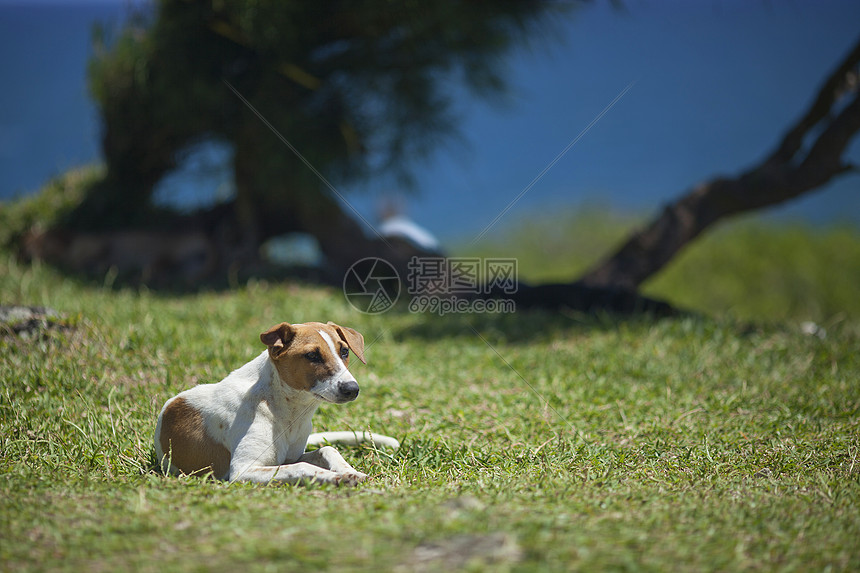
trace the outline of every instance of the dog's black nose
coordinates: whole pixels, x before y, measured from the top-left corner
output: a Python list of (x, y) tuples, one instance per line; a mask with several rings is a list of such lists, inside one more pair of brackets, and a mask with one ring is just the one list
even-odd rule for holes
[(359, 386), (357, 382), (353, 380), (347, 381), (340, 381), (338, 384), (338, 392), (344, 399), (348, 401), (353, 400), (358, 396), (359, 392)]

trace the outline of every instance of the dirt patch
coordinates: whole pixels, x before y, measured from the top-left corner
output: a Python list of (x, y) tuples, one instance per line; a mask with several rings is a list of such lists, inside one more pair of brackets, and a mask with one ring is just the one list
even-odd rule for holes
[(14, 306), (0, 305), (0, 336), (18, 336), (26, 338), (34, 338), (50, 330), (71, 330), (73, 327), (66, 317), (57, 311), (48, 307), (32, 306)]
[(461, 535), (434, 541), (422, 543), (413, 550), (408, 560), (396, 570), (412, 572), (458, 570), (469, 568), (493, 566), (498, 567), (517, 562), (522, 558), (522, 551), (514, 538), (506, 533), (494, 533), (483, 535)]

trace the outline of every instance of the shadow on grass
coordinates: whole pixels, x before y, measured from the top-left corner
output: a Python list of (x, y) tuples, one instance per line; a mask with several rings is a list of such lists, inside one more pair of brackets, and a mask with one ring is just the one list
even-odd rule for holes
[[(477, 333), (488, 342), (499, 343), (515, 343), (549, 341), (563, 334), (568, 336), (572, 333), (616, 330), (620, 325), (653, 324), (668, 317), (649, 312), (619, 313), (598, 309), (583, 311), (564, 307), (553, 310), (537, 308), (517, 309), (513, 312), (454, 313), (443, 315), (422, 312), (420, 321), (414, 322), (394, 331), (395, 338), (401, 340), (415, 339), (424, 340), (453, 339), (462, 338), (472, 340)], [(407, 309), (399, 307), (394, 313), (407, 313)]]
[[(86, 288), (94, 288), (105, 289), (112, 292), (127, 291), (146, 291), (152, 294), (166, 296), (189, 296), (202, 293), (227, 292), (241, 288), (253, 281), (264, 281), (274, 284), (284, 283), (305, 285), (312, 287), (341, 288), (343, 279), (327, 269), (308, 267), (283, 267), (276, 265), (262, 263), (228, 269), (224, 272), (204, 279), (189, 281), (175, 275), (162, 276), (157, 280), (146, 279), (139, 271), (119, 271), (113, 268), (101, 273), (86, 272), (69, 269), (49, 262), (39, 261), (38, 263), (54, 270), (67, 280)], [(23, 260), (22, 264), (34, 264)]]

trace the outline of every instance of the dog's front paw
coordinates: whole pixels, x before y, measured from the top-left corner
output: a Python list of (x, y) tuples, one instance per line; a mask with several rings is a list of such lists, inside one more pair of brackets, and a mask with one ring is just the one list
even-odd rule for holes
[(353, 487), (366, 480), (368, 476), (367, 474), (360, 472), (341, 473), (335, 480), (338, 486), (346, 486)]

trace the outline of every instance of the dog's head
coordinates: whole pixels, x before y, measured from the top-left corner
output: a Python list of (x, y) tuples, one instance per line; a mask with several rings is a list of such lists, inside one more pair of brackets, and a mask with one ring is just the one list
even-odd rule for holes
[(325, 401), (336, 403), (353, 401), (359, 393), (359, 385), (348, 369), (350, 351), (356, 355), (362, 363), (366, 363), (364, 356), (364, 340), (362, 335), (353, 329), (330, 322), (326, 324), (313, 322), (301, 324), (282, 323), (272, 327), (260, 335), (260, 339), (268, 348), (268, 352), (282, 382), (294, 389), (308, 392)]

